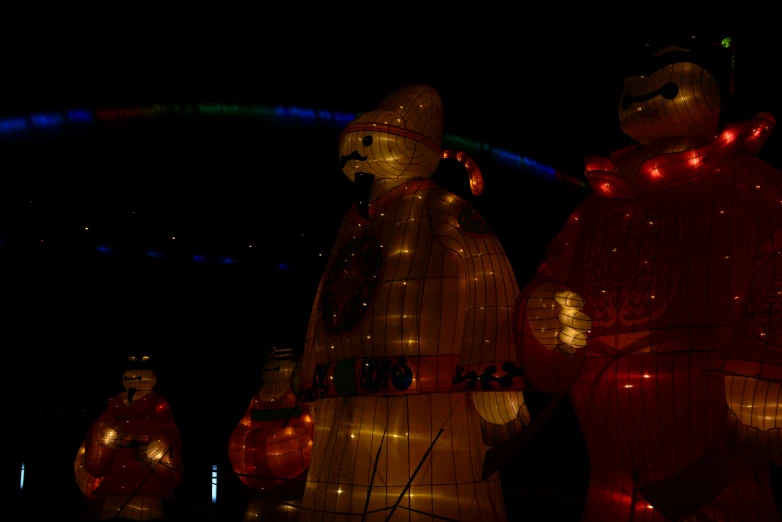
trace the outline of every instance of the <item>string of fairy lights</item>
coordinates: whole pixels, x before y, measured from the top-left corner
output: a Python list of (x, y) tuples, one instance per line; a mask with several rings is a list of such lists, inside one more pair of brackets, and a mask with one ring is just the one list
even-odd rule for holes
[[(343, 127), (356, 118), (354, 113), (296, 107), (239, 105), (235, 104), (158, 104), (138, 107), (93, 109), (75, 109), (58, 112), (37, 113), (24, 116), (0, 119), (0, 140), (46, 132), (71, 126), (78, 127), (119, 123), (166, 117), (189, 117), (193, 116), (220, 117), (236, 117), (249, 120), (261, 120), (292, 124), (316, 124)], [(564, 183), (577, 190), (590, 190), (585, 182), (563, 174), (551, 167), (519, 154), (482, 142), (447, 133), (443, 137), (444, 147), (456, 148), (478, 155), (485, 155), (503, 166), (555, 182)], [(220, 255), (206, 255), (198, 253), (183, 256), (191, 262), (198, 264), (231, 265), (237, 262), (236, 256)], [(162, 249), (149, 249), (142, 252), (149, 260), (182, 259), (182, 255), (175, 255)], [(95, 252), (102, 255), (111, 256), (127, 253), (127, 250), (107, 245), (95, 245)], [(279, 263), (277, 269), (284, 271), (291, 269), (289, 264)], [(6, 238), (0, 237), (0, 247), (8, 246), (11, 242)], [(46, 245), (46, 238), (40, 238), (35, 243)], [(176, 242), (176, 236), (171, 236), (169, 241)], [(89, 232), (89, 227), (84, 227), (85, 232)], [(249, 243), (246, 248), (253, 249)]]

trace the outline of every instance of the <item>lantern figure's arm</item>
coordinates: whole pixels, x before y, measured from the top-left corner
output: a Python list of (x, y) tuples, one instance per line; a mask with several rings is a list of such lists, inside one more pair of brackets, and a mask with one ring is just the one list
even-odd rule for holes
[(158, 462), (154, 469), (154, 475), (158, 482), (170, 491), (177, 487), (181, 482), (183, 471), (183, 459), (181, 453), (181, 445), (178, 430), (174, 424), (168, 430), (157, 433), (145, 450), (147, 459), (152, 463)]
[(548, 349), (555, 350), (572, 359), (575, 355), (575, 351), (586, 346), (588, 332), (591, 328), (591, 320), (582, 310), (584, 302), (581, 297), (566, 286), (565, 282), (568, 278), (576, 242), (581, 225), (580, 218), (585, 213), (582, 206), (571, 215), (562, 230), (548, 246), (544, 258), (539, 265), (536, 275), (523, 291), (525, 315), (526, 320), (520, 326), (525, 329), (542, 345)]
[[(466, 304), (462, 319), (454, 324), (457, 339), (461, 338), (460, 361), (463, 365), (487, 363), (494, 364), (499, 361), (509, 362), (515, 367), (519, 365), (513, 341), (513, 309), (518, 287), (509, 261), (499, 241), (483, 218), (466, 202), (442, 189), (437, 189), (427, 197), (427, 209), (434, 236), (449, 253), (459, 257), (463, 268), (460, 272), (458, 286), (461, 295), (458, 299)], [(493, 446), (516, 433), (530, 421), (522, 391), (491, 391), (469, 392), (471, 400), (485, 427), (484, 442)]]
[(74, 463), (74, 472), (77, 483), (80, 490), (86, 497), (91, 498), (95, 489), (100, 482), (86, 470), (86, 452), (85, 443), (83, 443), (77, 453)]
[(155, 432), (150, 434), (150, 442), (142, 450), (146, 464), (155, 464), (154, 473), (156, 480), (170, 491), (177, 487), (181, 481), (183, 469), (183, 463), (180, 434), (174, 417), (169, 404), (162, 396), (157, 395), (154, 413), (151, 414), (150, 423), (154, 428)]
[(743, 220), (734, 230), (741, 229), (731, 235), (729, 261), (743, 269), (730, 271), (730, 289), (731, 318), (737, 326), (733, 334), (720, 354), (718, 371), (724, 375), (726, 400), (730, 412), (727, 427), (730, 439), (745, 452), (747, 462), (753, 466), (767, 458), (782, 466), (782, 315), (778, 312), (782, 307), (782, 173), (763, 161), (747, 155), (734, 158), (731, 165), (736, 193), (732, 198), (734, 205), (723, 210), (732, 221)]
[(122, 434), (115, 422), (114, 417), (115, 409), (119, 406), (115, 403), (119, 400), (115, 397), (101, 416), (93, 424), (88, 431), (85, 441), (85, 467), (88, 473), (94, 477), (100, 478), (109, 473), (113, 465), (117, 449), (116, 443), (121, 442)]
[(521, 291), (517, 297), (513, 323), (515, 341), (519, 359), (522, 363), (525, 375), (534, 388), (544, 392), (554, 393), (567, 390), (577, 379), (584, 359), (583, 353), (592, 321), (582, 310), (583, 300), (566, 285), (572, 264), (576, 243), (583, 219), (588, 219), (588, 199), (569, 217), (559, 234), (550, 242), (534, 276)]
[(250, 485), (245, 476), (247, 473), (245, 455), (246, 447), (246, 439), (251, 429), (249, 426), (249, 418), (246, 425), (244, 418), (233, 432), (229, 440), (229, 447), (228, 452), (233, 471), (239, 476), (239, 479), (247, 485)]
[(460, 259), (462, 268), (458, 275), (459, 302), (465, 302), (462, 317), (455, 322), (456, 339), (461, 339), (460, 364), (473, 364), (488, 361), (515, 361), (512, 337), (512, 312), (518, 288), (510, 263), (499, 241), (483, 217), (468, 203), (447, 191), (438, 188), (429, 193), (426, 200), (428, 217), (434, 237), (448, 253)]
[(741, 317), (737, 318), (738, 328), (726, 348), (725, 362), (720, 369), (726, 374), (725, 381), (726, 400), (729, 408), (743, 425), (765, 432), (782, 429), (782, 373), (779, 366), (782, 362), (782, 316), (778, 311), (782, 306), (782, 255), (781, 230), (773, 242), (773, 251), (767, 244), (765, 250), (773, 253), (756, 256), (756, 260), (763, 257), (769, 258), (755, 273), (749, 283), (749, 291), (735, 290), (731, 300), (736, 307), (740, 307)]

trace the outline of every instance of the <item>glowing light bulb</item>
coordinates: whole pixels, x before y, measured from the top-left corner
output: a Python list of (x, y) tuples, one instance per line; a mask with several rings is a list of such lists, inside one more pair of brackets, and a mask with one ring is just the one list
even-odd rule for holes
[(212, 503), (216, 503), (217, 499), (217, 465), (212, 465), (212, 478), (211, 495)]

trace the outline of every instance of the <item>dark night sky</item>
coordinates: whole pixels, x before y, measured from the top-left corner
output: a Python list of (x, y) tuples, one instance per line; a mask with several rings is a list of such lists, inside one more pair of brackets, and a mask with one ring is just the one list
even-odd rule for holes
[[(9, 413), (22, 429), (4, 431), (3, 438), (20, 448), (0, 460), (3, 491), (18, 485), (18, 463), (28, 461), (30, 488), (43, 487), (44, 480), (61, 484), (61, 498), (78, 497), (69, 465), (89, 423), (102, 412), (107, 398), (121, 391), (122, 359), (130, 347), (146, 347), (161, 360), (158, 390), (169, 399), (182, 433), (186, 464), (194, 471), (181, 485), (181, 497), (208, 503), (208, 483), (196, 471), (212, 464), (227, 465), (226, 441), (260, 383), (260, 364), (268, 345), (301, 347), (316, 286), (342, 215), (350, 204), (350, 182), (340, 173), (336, 149), (339, 127), (215, 117), (146, 120), (0, 138), (0, 246), (3, 352)], [(445, 131), (529, 156), (568, 175), (582, 177), (584, 155), (606, 154), (631, 142), (619, 130), (616, 105), (631, 41), (626, 35), (600, 36), (586, 30), (545, 40), (512, 36), (466, 39), (455, 31), (428, 45), (384, 45), (321, 40), (303, 47), (292, 39), (260, 39), (237, 45), (179, 44), (160, 49), (129, 42), (100, 56), (86, 41), (66, 50), (53, 45), (45, 61), (27, 60), (0, 106), (0, 118), (68, 108), (133, 107), (156, 103), (234, 103), (306, 107), (351, 112), (371, 110), (388, 92), (409, 83), (430, 83), (443, 97)], [(472, 200), (495, 228), (523, 285), (548, 241), (585, 193), (476, 157), (486, 176), (486, 194)], [(573, 414), (565, 403), (531, 448), (501, 471), (508, 491), (579, 496), (584, 494), (587, 459)], [(782, 116), (776, 60), (780, 46), (773, 38), (747, 32), (737, 37), (737, 91), (745, 114), (768, 110)], [(508, 496), (509, 512), (556, 505), (565, 521), (578, 516), (579, 499)], [(443, 163), (434, 180), (467, 197), (467, 177), (459, 167)], [(193, 264), (192, 255), (228, 256), (238, 261), (230, 265)], [(782, 168), (778, 134), (767, 143), (764, 158)], [(163, 261), (144, 256), (149, 249), (169, 254)], [(96, 253), (98, 245), (116, 248), (116, 256)]]

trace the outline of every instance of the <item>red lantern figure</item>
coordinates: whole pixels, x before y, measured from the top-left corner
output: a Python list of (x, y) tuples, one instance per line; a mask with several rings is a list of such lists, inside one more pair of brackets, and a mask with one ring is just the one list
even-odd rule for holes
[(181, 480), (182, 468), (181, 446), (179, 432), (167, 401), (153, 390), (156, 383), (156, 375), (149, 367), (150, 356), (132, 356), (127, 358), (133, 367), (122, 376), (126, 391), (113, 398), (107, 409), (92, 425), (82, 446), (78, 451), (74, 467), (77, 483), (85, 496), (100, 503), (100, 519), (107, 519), (116, 517), (137, 520), (151, 520), (164, 519), (162, 498), (170, 498)]
[(516, 315), (517, 344), (530, 385), (549, 392), (568, 389), (590, 453), (591, 480), (583, 520), (605, 522), (681, 520), (779, 521), (769, 484), (768, 458), (779, 460), (779, 383), (782, 379), (777, 304), (782, 301), (782, 286), (777, 272), (782, 244), (782, 173), (754, 157), (774, 127), (774, 118), (765, 112), (746, 122), (720, 127), (720, 118), (729, 98), (731, 47), (728, 39), (714, 46), (670, 46), (655, 53), (637, 75), (627, 78), (619, 109), (623, 130), (641, 144), (616, 151), (608, 158), (586, 158), (586, 174), (594, 191), (575, 211), (549, 247), (535, 277), (520, 294)]
[(251, 498), (244, 520), (294, 520), (299, 512), (286, 502), (300, 498), (310, 459), (312, 444), (313, 425), (308, 405), (297, 405), (292, 387), (298, 387), (298, 370), (292, 349), (272, 351), (263, 367), (263, 385), (248, 407), (240, 423), (234, 431), (229, 441), (229, 458), (235, 471), (243, 483), (252, 488)]
[(303, 357), (301, 401), (314, 401), (315, 436), (311, 462), (301, 506), (300, 521), (401, 521), (438, 519), (468, 521), (506, 520), (498, 474), (482, 477), (486, 445), (494, 445), (519, 432), (529, 419), (522, 392), (523, 380), (515, 358), (512, 334), (512, 311), (518, 291), (514, 275), (500, 243), (483, 217), (467, 202), (429, 181), (442, 157), (451, 157), (466, 166), (473, 194), (480, 194), (484, 183), (476, 163), (463, 152), (441, 150), (442, 106), (438, 93), (427, 85), (410, 85), (391, 94), (374, 110), (359, 116), (342, 133), (338, 142), (343, 173), (355, 184), (355, 203), (343, 219), (313, 306)]

